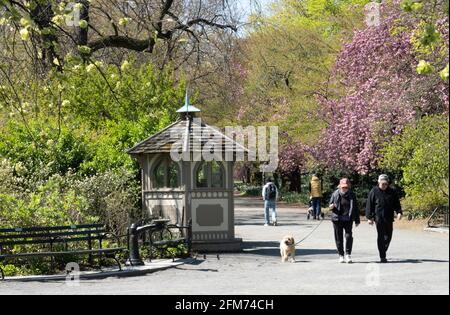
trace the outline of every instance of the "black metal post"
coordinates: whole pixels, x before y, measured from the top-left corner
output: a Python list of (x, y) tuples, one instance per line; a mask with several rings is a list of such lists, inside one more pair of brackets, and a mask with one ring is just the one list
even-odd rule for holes
[(128, 263), (132, 266), (141, 266), (145, 265), (143, 261), (140, 256), (138, 238), (139, 238), (138, 231), (137, 232), (138, 225), (136, 224), (132, 224), (129, 230), (130, 238), (130, 255)]

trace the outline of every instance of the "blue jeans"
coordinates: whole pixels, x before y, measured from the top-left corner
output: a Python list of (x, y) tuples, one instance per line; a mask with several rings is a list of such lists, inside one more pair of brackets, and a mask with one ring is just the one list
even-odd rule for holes
[(272, 222), (275, 223), (277, 222), (277, 218), (276, 201), (274, 200), (266, 200), (265, 203), (265, 224), (270, 224), (270, 210), (272, 210)]
[(313, 213), (314, 217), (320, 217), (321, 213), (321, 198), (313, 198), (312, 201)]

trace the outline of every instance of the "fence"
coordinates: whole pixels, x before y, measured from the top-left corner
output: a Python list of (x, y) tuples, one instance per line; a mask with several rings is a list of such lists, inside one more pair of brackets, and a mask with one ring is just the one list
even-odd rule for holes
[(449, 226), (449, 206), (443, 206), (445, 207), (440, 207), (436, 208), (432, 215), (430, 217), (428, 221), (428, 227), (444, 227), (448, 228)]

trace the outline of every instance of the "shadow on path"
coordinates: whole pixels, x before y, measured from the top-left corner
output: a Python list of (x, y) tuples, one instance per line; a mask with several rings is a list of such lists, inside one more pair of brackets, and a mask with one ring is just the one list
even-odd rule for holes
[[(280, 244), (276, 242), (259, 242), (257, 241), (253, 242), (244, 242), (243, 246), (245, 254), (279, 257), (280, 255)], [(297, 249), (296, 256), (310, 256), (325, 255), (329, 255), (336, 254), (336, 250), (324, 249)]]
[[(426, 259), (401, 259), (399, 260), (389, 260), (388, 264), (413, 264), (432, 263), (444, 263), (448, 264), (449, 262), (448, 260), (444, 260)], [(377, 262), (371, 261), (373, 262), (364, 262), (358, 261), (360, 262), (354, 262), (354, 264), (362, 264), (379, 263)]]

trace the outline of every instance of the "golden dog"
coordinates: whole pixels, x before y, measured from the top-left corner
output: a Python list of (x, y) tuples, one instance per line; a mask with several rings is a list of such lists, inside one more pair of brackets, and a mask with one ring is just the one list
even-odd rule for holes
[(291, 262), (296, 262), (295, 256), (296, 254), (296, 246), (294, 237), (290, 236), (285, 236), (281, 242), (280, 247), (282, 262), (288, 262), (289, 258), (291, 259)]

